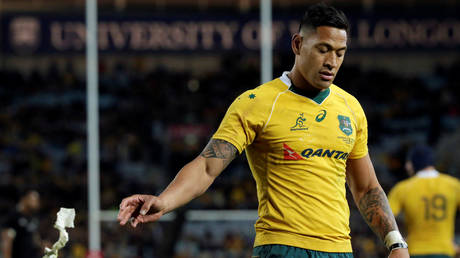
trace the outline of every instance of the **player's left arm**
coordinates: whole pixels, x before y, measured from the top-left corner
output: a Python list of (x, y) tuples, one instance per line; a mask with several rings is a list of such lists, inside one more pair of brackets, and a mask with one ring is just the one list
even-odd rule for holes
[(12, 256), (12, 247), (13, 241), (15, 237), (16, 233), (14, 229), (10, 228), (6, 228), (1, 230), (1, 252), (4, 258), (11, 258)]
[(350, 189), (356, 204), (360, 212), (367, 223), (376, 234), (384, 241), (386, 246), (391, 250), (390, 257), (410, 257), (406, 248), (400, 248), (390, 249), (397, 241), (401, 241), (405, 243), (402, 237), (398, 239), (394, 237), (395, 233), (399, 234), (399, 230), (388, 202), (387, 196), (378, 182), (369, 154), (359, 159), (348, 159), (347, 164), (346, 173), (347, 183)]

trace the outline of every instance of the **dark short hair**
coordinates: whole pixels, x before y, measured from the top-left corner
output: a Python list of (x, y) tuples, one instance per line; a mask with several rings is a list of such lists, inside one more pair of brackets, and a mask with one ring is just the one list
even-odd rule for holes
[(301, 20), (299, 27), (299, 33), (302, 28), (310, 28), (315, 29), (320, 26), (329, 26), (334, 27), (339, 29), (343, 29), (347, 31), (347, 35), (349, 32), (349, 24), (348, 20), (346, 16), (342, 11), (337, 9), (322, 2), (311, 6), (307, 9), (304, 15)]
[(407, 160), (408, 159), (413, 165), (414, 171), (416, 172), (425, 168), (429, 166), (434, 166), (434, 154), (433, 150), (429, 147), (425, 145), (421, 144), (414, 146), (410, 151), (409, 151)]
[(25, 186), (17, 189), (17, 198), (18, 202), (19, 200), (33, 192), (35, 192), (39, 193), (39, 192), (36, 187), (32, 186)]

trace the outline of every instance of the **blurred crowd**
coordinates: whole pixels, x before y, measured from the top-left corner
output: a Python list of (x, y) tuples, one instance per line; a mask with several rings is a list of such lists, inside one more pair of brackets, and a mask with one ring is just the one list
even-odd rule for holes
[[(217, 71), (195, 74), (188, 71), (174, 71), (160, 67), (148, 71), (142, 70), (128, 60), (109, 67), (101, 57), (100, 68), (100, 138), (101, 210), (116, 210), (122, 198), (133, 193), (157, 193), (162, 190), (184, 164), (200, 153), (216, 128), (232, 100), (242, 92), (259, 84), (258, 58), (235, 54), (222, 57), (220, 67)], [(41, 201), (39, 233), (44, 240), (52, 243), (58, 239), (58, 232), (52, 228), (59, 207), (73, 207), (77, 210), (76, 229), (70, 229), (70, 244), (62, 251), (63, 257), (85, 257), (87, 241), (86, 94), (85, 78), (79, 78), (70, 60), (65, 68), (51, 63), (44, 74), (37, 69), (27, 74), (7, 69), (0, 70), (0, 177), (0, 209), (3, 215), (15, 207), (19, 189), (32, 186), (40, 192)], [(407, 149), (416, 142), (427, 142), (438, 150), (438, 169), (458, 177), (460, 165), (454, 151), (460, 142), (460, 93), (456, 73), (460, 68), (460, 61), (447, 67), (440, 66), (431, 74), (407, 77), (382, 70), (364, 70), (358, 67), (344, 65), (335, 82), (360, 100), (367, 115), (369, 126), (369, 148), (381, 185), (387, 191), (398, 181), (405, 178), (404, 163)], [(201, 235), (185, 230), (189, 222), (178, 219), (172, 222), (164, 222), (134, 230), (119, 227), (116, 222), (104, 222), (101, 227), (104, 257), (248, 257), (252, 246), (252, 236), (228, 228), (224, 230), (211, 226)], [(222, 174), (204, 195), (182, 209), (257, 209), (256, 189), (244, 155), (240, 155)], [(386, 252), (362, 219), (350, 198), (352, 235), (355, 257), (383, 257)], [(274, 76), (279, 76), (283, 70), (290, 70), (290, 56), (276, 61)]]

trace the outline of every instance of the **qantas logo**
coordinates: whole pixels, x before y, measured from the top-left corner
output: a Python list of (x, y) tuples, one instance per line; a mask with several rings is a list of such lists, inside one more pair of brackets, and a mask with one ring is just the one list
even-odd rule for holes
[(347, 160), (349, 153), (337, 150), (321, 149), (316, 149), (308, 148), (304, 150), (299, 154), (292, 149), (287, 144), (283, 143), (284, 160), (300, 160), (312, 158), (316, 156), (316, 157), (320, 157), (324, 158), (324, 157), (337, 159), (338, 160)]
[(299, 160), (303, 159), (302, 157), (286, 144), (284, 142), (283, 144), (284, 160)]

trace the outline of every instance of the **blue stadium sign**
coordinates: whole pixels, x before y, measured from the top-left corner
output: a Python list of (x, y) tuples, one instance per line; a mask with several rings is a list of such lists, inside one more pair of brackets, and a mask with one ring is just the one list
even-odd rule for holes
[[(238, 16), (219, 18), (205, 16), (200, 18), (179, 16), (163, 18), (159, 17), (106, 17), (99, 18), (98, 33), (99, 50), (103, 52), (137, 53), (154, 52), (226, 51), (232, 50), (249, 51), (259, 51), (260, 28), (257, 17), (242, 17)], [(460, 47), (460, 18), (372, 18), (359, 17), (351, 20), (352, 25), (350, 47), (355, 50), (367, 50), (380, 51), (400, 49), (405, 50), (447, 49), (451, 50)], [(85, 46), (85, 30), (84, 17), (71, 17), (19, 14), (3, 16), (1, 20), (0, 40), (0, 50), (6, 54), (68, 53), (83, 53)], [(290, 36), (297, 31), (298, 25), (296, 20), (276, 16), (273, 25), (273, 45), (276, 51), (290, 51)]]

